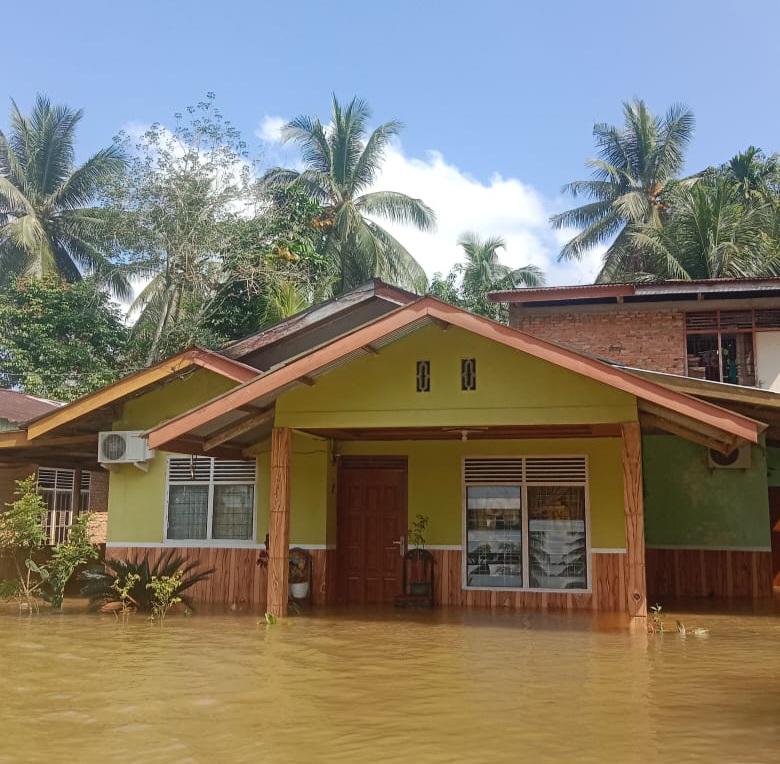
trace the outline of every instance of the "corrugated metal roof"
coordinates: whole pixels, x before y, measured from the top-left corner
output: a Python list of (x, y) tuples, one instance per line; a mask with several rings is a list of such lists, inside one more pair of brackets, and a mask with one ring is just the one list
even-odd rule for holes
[(64, 405), (63, 403), (33, 396), (21, 392), (5, 389), (0, 389), (0, 418), (15, 424), (22, 424), (36, 417), (47, 413)]

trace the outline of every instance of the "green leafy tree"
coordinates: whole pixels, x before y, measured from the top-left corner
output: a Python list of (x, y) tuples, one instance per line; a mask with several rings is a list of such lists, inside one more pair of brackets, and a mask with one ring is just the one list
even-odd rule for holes
[(20, 389), (31, 394), (66, 401), (82, 396), (118, 379), (125, 369), (124, 355), (127, 338), (127, 331), (118, 308), (90, 278), (72, 284), (64, 283), (57, 275), (41, 278), (16, 279), (0, 296), (0, 386)]
[(435, 214), (424, 202), (398, 192), (370, 190), (377, 179), (388, 144), (400, 131), (401, 123), (394, 121), (383, 123), (368, 135), (369, 107), (365, 101), (354, 97), (345, 107), (333, 96), (331, 124), (324, 126), (317, 117), (300, 116), (287, 124), (283, 131), (284, 139), (296, 143), (301, 151), (304, 167), (302, 171), (275, 167), (265, 173), (264, 182), (270, 188), (295, 185), (323, 208), (324, 253), (337, 266), (338, 278), (335, 289), (338, 294), (375, 276), (421, 292), (425, 289), (426, 278), (423, 270), (410, 253), (384, 228), (375, 222), (374, 218), (411, 225), (423, 231), (435, 229)]
[(32, 564), (32, 568), (42, 576), (41, 597), (55, 608), (60, 608), (63, 602), (65, 589), (68, 582), (79, 567), (98, 557), (98, 550), (96, 545), (92, 542), (90, 532), (90, 513), (83, 513), (78, 515), (76, 519), (69, 529), (67, 539), (63, 542), (57, 544), (52, 551), (51, 557), (45, 567)]
[(75, 130), (83, 115), (82, 111), (51, 103), (44, 96), (38, 96), (30, 115), (24, 116), (12, 101), (11, 133), (0, 133), (0, 273), (41, 276), (56, 274), (71, 282), (79, 281), (84, 274), (91, 274), (109, 285), (118, 297), (127, 298), (133, 293), (125, 276), (111, 264), (105, 253), (106, 236), (102, 212), (92, 206), (104, 183), (122, 172), (124, 162), (120, 150), (115, 146), (100, 150), (79, 167), (75, 166), (74, 153)]
[(44, 547), (47, 542), (45, 525), (48, 509), (38, 489), (36, 475), (33, 474), (22, 480), (16, 481), (16, 499), (7, 505), (5, 511), (0, 511), (0, 554), (12, 560), (18, 576), (12, 586), (3, 586), (5, 596), (11, 596), (19, 601), (20, 607), (25, 606), (31, 611), (36, 607), (35, 599), (38, 594), (43, 582), (40, 576), (33, 570), (35, 564), (31, 564), (33, 555)]
[(309, 198), (296, 186), (269, 189), (264, 196), (260, 214), (248, 219), (239, 221), (231, 249), (224, 253), (225, 267), (231, 278), (224, 284), (207, 317), (207, 326), (224, 341), (238, 339), (289, 316), (331, 296), (337, 273), (323, 251), (325, 242), (323, 210), (317, 202)]
[(132, 334), (139, 360), (148, 365), (193, 343), (212, 345), (216, 340), (207, 325), (207, 318), (224, 285), (232, 279), (225, 267), (224, 253), (230, 251), (240, 232), (240, 221), (254, 214), (251, 164), (246, 158), (246, 147), (238, 131), (216, 110), (213, 93), (207, 99), (177, 115), (177, 125), (171, 130), (154, 123), (140, 138), (121, 133), (117, 141), (128, 158), (126, 172), (107, 189), (107, 198), (111, 211), (111, 228), (117, 256), (130, 272), (148, 281), (130, 308), (137, 317)]
[(643, 100), (623, 104), (624, 126), (619, 127), (601, 123), (595, 125), (593, 130), (599, 157), (585, 163), (593, 170), (591, 179), (572, 182), (562, 188), (576, 198), (583, 196), (588, 200), (585, 204), (555, 215), (550, 220), (555, 229), (574, 227), (582, 230), (562, 248), (559, 259), (581, 259), (586, 252), (599, 245), (609, 243), (597, 281), (602, 282), (619, 280), (634, 272), (647, 271), (640, 252), (633, 250), (626, 227), (639, 224), (661, 225), (666, 212), (665, 192), (683, 169), (685, 151), (694, 130), (694, 115), (682, 105), (672, 106), (663, 117), (654, 117)]

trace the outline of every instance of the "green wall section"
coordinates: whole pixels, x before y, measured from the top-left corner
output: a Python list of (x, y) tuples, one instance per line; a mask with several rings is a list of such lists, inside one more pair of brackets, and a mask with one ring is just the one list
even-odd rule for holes
[(771, 446), (766, 448), (767, 465), (767, 473), (768, 485), (772, 487), (780, 487), (780, 448), (772, 447)]
[(708, 466), (707, 449), (674, 436), (651, 435), (643, 437), (643, 466), (645, 491), (646, 545), (691, 548), (768, 548), (770, 544), (767, 480), (767, 460), (765, 450), (759, 446), (752, 446), (751, 469), (713, 469)]
[(604, 439), (514, 440), (465, 442), (460, 441), (358, 442), (340, 443), (341, 454), (404, 455), (408, 457), (409, 503), (409, 516), (412, 520), (418, 513), (429, 516), (430, 522), (426, 535), (427, 543), (435, 545), (458, 545), (462, 543), (463, 457), (561, 454), (559, 455), (588, 455), (591, 529), (591, 546), (597, 548), (625, 548), (621, 447), (620, 439)]
[[(502, 425), (521, 424), (586, 424), (637, 420), (636, 405), (633, 396), (508, 347), (451, 326), (446, 331), (432, 325), (382, 349), (378, 355), (359, 358), (345, 366), (319, 378), (313, 387), (299, 387), (282, 395), (276, 405), (276, 425), (296, 428)], [(460, 362), (464, 358), (475, 358), (477, 363), (477, 391), (461, 391)], [(431, 392), (416, 393), (416, 360), (429, 360), (431, 364)]]
[[(122, 465), (109, 476), (108, 526), (107, 541), (112, 542), (160, 543), (163, 539), (163, 531), (167, 470), (167, 453), (159, 451), (149, 463), (149, 470), (146, 474), (132, 465)], [(124, 404), (121, 420), (114, 422), (113, 430), (145, 430), (203, 403), (235, 386), (235, 382), (206, 370), (198, 370), (155, 389)]]

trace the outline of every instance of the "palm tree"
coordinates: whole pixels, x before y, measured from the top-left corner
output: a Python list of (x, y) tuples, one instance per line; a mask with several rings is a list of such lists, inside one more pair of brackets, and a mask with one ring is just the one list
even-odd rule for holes
[(55, 273), (72, 282), (80, 280), (83, 274), (90, 273), (108, 283), (118, 297), (127, 298), (133, 293), (127, 281), (103, 254), (101, 244), (106, 239), (101, 211), (89, 208), (106, 179), (122, 171), (124, 160), (116, 146), (100, 150), (79, 167), (74, 166), (74, 134), (83, 112), (52, 104), (46, 97), (38, 96), (30, 116), (24, 116), (12, 100), (11, 129), (9, 137), (0, 131), (0, 267), (3, 271), (39, 276)]
[(455, 271), (462, 275), (460, 289), (463, 304), (471, 311), (499, 320), (505, 320), (504, 311), (505, 305), (490, 302), (487, 298), (488, 292), (495, 290), (513, 288), (520, 286), (536, 287), (545, 284), (544, 274), (536, 265), (529, 265), (514, 269), (502, 264), (498, 256), (498, 250), (507, 248), (504, 239), (500, 237), (489, 237), (483, 240), (476, 234), (470, 232), (462, 235), (458, 241), (458, 246), (463, 248), (466, 260), (455, 267)]
[(331, 125), (323, 126), (317, 117), (300, 116), (287, 124), (283, 131), (284, 140), (295, 142), (301, 149), (304, 167), (302, 171), (274, 167), (265, 173), (264, 180), (268, 188), (296, 185), (323, 207), (324, 214), (320, 224), (327, 231), (324, 247), (326, 256), (338, 264), (340, 278), (335, 291), (343, 291), (376, 276), (422, 292), (427, 282), (423, 269), (401, 243), (371, 218), (382, 218), (393, 223), (410, 224), (422, 231), (435, 230), (435, 213), (421, 201), (398, 192), (369, 190), (377, 179), (384, 154), (391, 138), (399, 133), (402, 125), (396, 121), (386, 122), (378, 127), (366, 138), (370, 110), (365, 101), (354, 97), (345, 107), (333, 95)]
[(600, 158), (588, 160), (587, 165), (593, 169), (592, 178), (567, 184), (562, 189), (574, 197), (584, 195), (589, 199), (588, 203), (553, 216), (550, 221), (554, 228), (576, 227), (583, 229), (561, 249), (559, 259), (581, 259), (587, 251), (600, 244), (612, 241), (605, 254), (602, 269), (597, 278), (598, 282), (611, 281), (635, 270), (642, 270), (641, 256), (630, 250), (626, 229), (631, 224), (661, 224), (665, 211), (665, 190), (683, 169), (685, 149), (691, 138), (694, 126), (694, 115), (683, 105), (673, 105), (663, 117), (654, 117), (642, 99), (623, 104), (625, 124), (622, 128), (601, 123), (595, 125), (593, 131)]
[(683, 279), (740, 278), (780, 275), (780, 251), (774, 233), (775, 218), (771, 203), (746, 199), (743, 185), (721, 177), (712, 184), (699, 183), (692, 187), (679, 189), (672, 195), (669, 218), (665, 225), (642, 224), (633, 227), (628, 235), (630, 247), (643, 254), (646, 270), (635, 277), (648, 280)]

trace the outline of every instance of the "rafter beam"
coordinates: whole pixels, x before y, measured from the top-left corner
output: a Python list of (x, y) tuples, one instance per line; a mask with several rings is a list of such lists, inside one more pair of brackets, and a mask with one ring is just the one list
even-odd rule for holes
[(316, 382), (314, 378), (307, 376), (301, 376), (298, 380), (298, 382), (311, 387), (315, 386)]
[(208, 451), (228, 441), (262, 425), (272, 421), (275, 413), (272, 407), (259, 414), (245, 418), (218, 431), (204, 440), (203, 445), (204, 451)]
[(366, 344), (360, 348), (369, 354), (376, 356), (379, 355), (379, 350), (370, 344)]
[(705, 447), (714, 449), (722, 453), (727, 454), (734, 450), (738, 446), (747, 442), (740, 439), (728, 438), (717, 438), (705, 435), (666, 418), (648, 413), (640, 413), (640, 421), (642, 425), (657, 428), (696, 443)]

